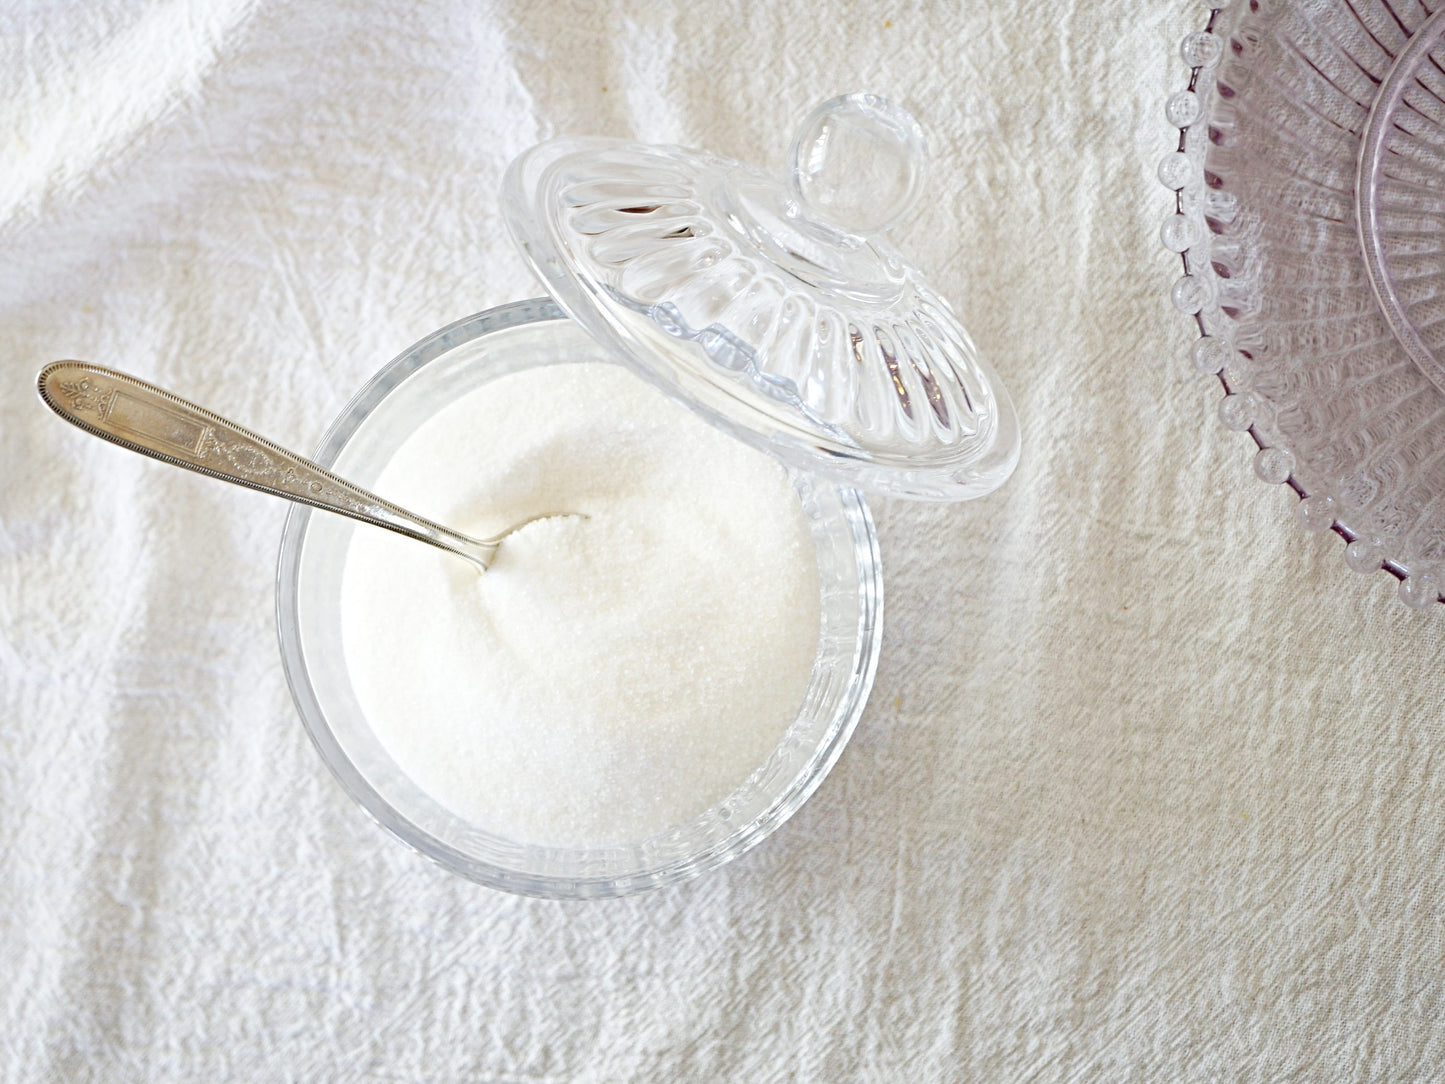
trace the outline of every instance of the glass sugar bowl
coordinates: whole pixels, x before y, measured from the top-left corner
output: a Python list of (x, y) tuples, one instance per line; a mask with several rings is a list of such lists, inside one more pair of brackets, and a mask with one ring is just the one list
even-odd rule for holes
[(784, 467), (816, 558), (819, 616), (816, 650), (797, 714), (771, 752), (721, 800), (644, 838), (570, 844), (529, 842), (456, 813), (403, 769), (369, 722), (342, 644), (346, 562), (358, 524), (297, 506), (286, 523), (278, 568), (278, 620), (285, 671), (306, 730), (343, 788), (390, 833), (453, 872), (498, 889), (553, 898), (601, 898), (681, 882), (736, 857), (763, 840), (803, 804), (839, 757), (867, 702), (881, 643), (882, 577), (874, 526), (860, 488), (915, 499), (954, 501), (983, 496), (1004, 482), (1018, 460), (1018, 425), (1007, 396), (948, 306), (881, 236), (919, 190), (925, 150), (920, 127), (903, 109), (870, 94), (825, 102), (803, 122), (786, 181), (702, 152), (597, 139), (559, 139), (531, 149), (509, 167), (502, 192), (508, 225), (553, 298), (504, 305), (445, 327), (408, 349), (361, 390), (324, 439), (315, 460), (368, 487), (418, 429), (456, 400), (509, 376), (575, 360), (623, 367), (663, 392), (656, 410), (685, 408), (731, 437), (766, 452)]

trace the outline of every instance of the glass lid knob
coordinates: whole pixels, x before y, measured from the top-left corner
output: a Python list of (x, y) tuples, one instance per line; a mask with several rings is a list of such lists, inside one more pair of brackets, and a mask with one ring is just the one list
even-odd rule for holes
[(883, 231), (907, 213), (921, 188), (928, 153), (924, 133), (915, 118), (900, 106), (877, 95), (862, 93), (836, 97), (816, 107), (798, 128), (789, 154), (789, 178), (792, 190), (807, 213), (855, 234), (866, 235)]

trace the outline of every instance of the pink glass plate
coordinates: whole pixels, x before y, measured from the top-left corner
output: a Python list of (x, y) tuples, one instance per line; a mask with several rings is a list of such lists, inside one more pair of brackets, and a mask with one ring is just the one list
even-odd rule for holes
[(1201, 336), (1191, 351), (1197, 369), (1217, 376), (1225, 392), (1218, 414), (1225, 427), (1250, 433), (1258, 447), (1254, 472), (1266, 482), (1287, 484), (1301, 497), (1297, 517), (1306, 530), (1333, 530), (1347, 541), (1347, 563), (1360, 573), (1383, 569), (1399, 579), (1401, 599), (1420, 608), (1440, 599), (1445, 576), (1445, 390), (1445, 258), (1445, 22), (1431, 11), (1438, 4), (1379, 0), (1241, 0), (1212, 12), (1205, 30), (1187, 36), (1180, 51), (1191, 72), (1189, 87), (1169, 97), (1165, 114), (1180, 131), (1179, 149), (1160, 162), (1159, 179), (1177, 194), (1176, 212), (1164, 222), (1160, 240), (1182, 258), (1184, 273), (1171, 289), (1174, 306), (1194, 318)]

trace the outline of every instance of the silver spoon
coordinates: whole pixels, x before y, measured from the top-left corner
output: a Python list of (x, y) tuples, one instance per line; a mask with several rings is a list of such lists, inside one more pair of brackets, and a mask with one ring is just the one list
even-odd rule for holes
[(96, 365), (74, 361), (56, 361), (40, 371), (37, 381), (40, 398), (56, 414), (91, 434), (131, 450), (180, 467), (382, 527), (463, 557), (483, 572), (489, 567), (503, 539), (527, 524), (559, 512), (530, 518), (491, 538), (475, 539), (416, 515), (342, 479), (323, 468), (207, 410), (131, 376)]

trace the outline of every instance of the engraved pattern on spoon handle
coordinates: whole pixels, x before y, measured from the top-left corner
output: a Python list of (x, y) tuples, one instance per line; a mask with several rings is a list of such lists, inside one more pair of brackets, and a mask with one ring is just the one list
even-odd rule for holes
[(119, 372), (83, 362), (59, 361), (46, 366), (37, 377), (40, 397), (56, 414), (94, 435), (141, 454), (201, 473), (380, 526), (455, 552), (484, 567), (491, 554), (479, 554), (476, 541), (398, 507), (238, 425), (153, 385)]

